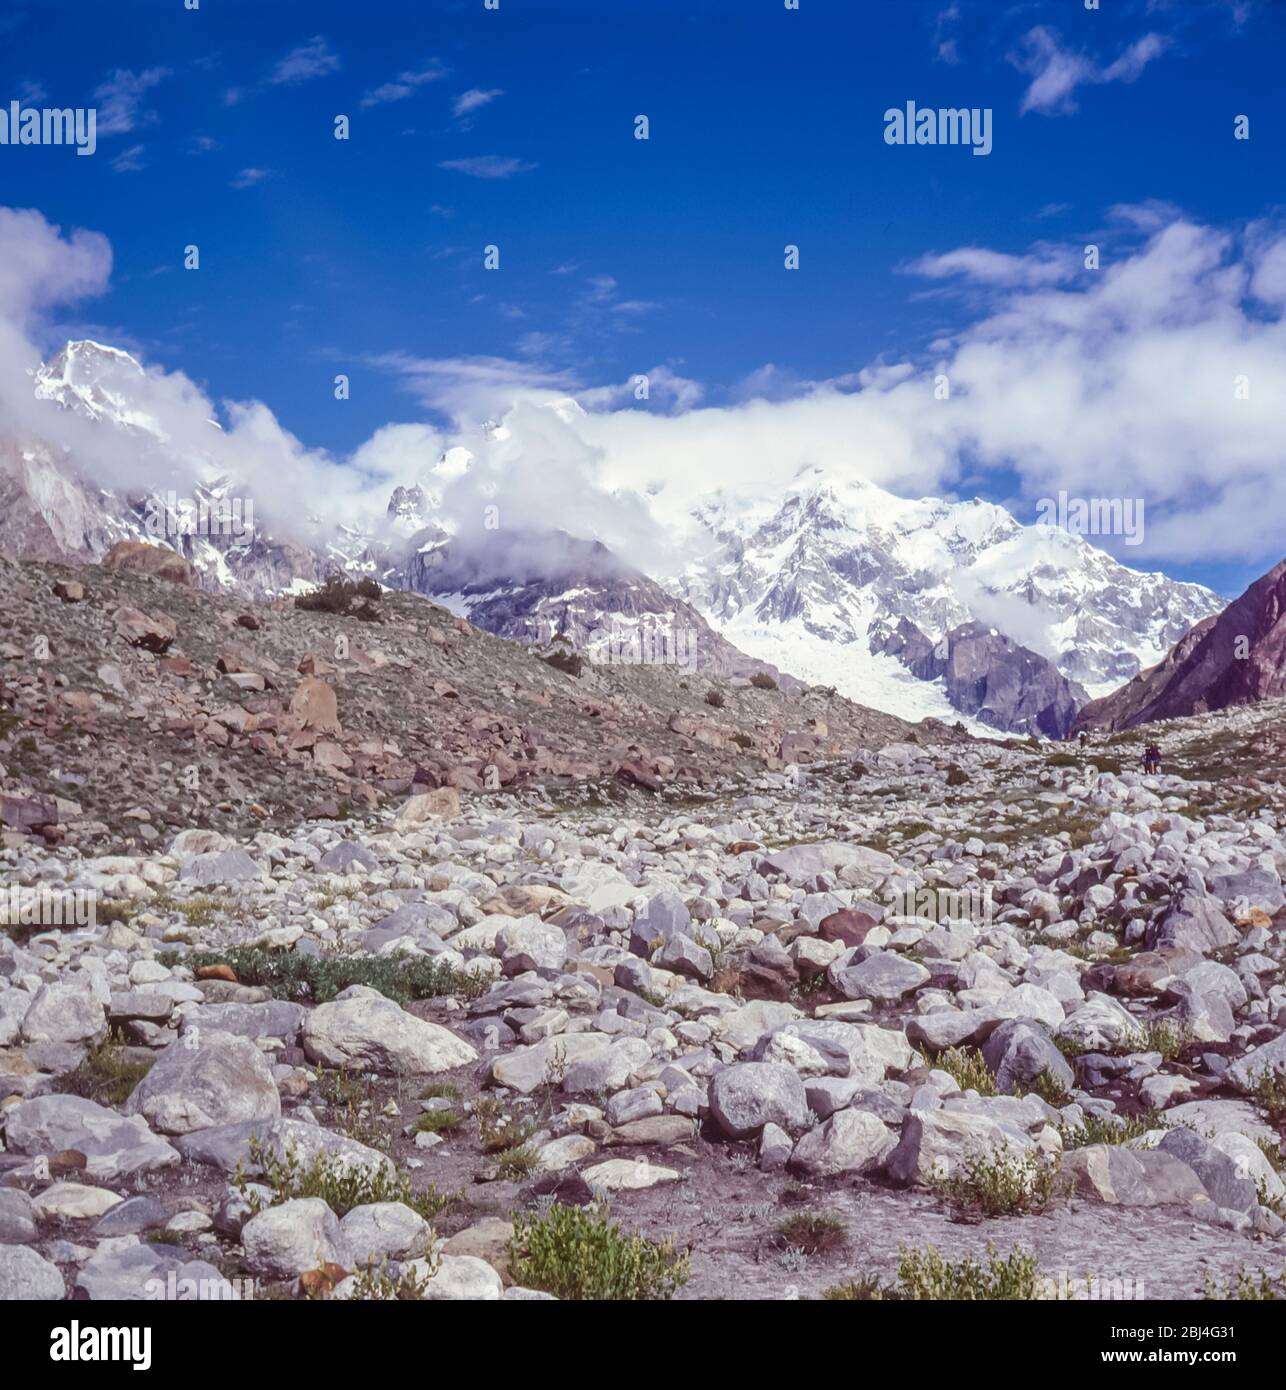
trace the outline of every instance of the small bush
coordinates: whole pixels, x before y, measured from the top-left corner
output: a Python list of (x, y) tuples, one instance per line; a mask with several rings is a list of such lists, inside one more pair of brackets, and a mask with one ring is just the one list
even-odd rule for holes
[(152, 1060), (128, 1061), (120, 1037), (114, 1034), (102, 1043), (91, 1047), (77, 1067), (55, 1079), (52, 1086), (55, 1091), (92, 1100), (103, 1106), (114, 1107), (122, 1105), (153, 1066)]
[[(373, 606), (383, 595), (377, 582), (367, 576), (355, 583), (337, 575), (330, 575), (319, 589), (295, 597), (295, 607), (299, 610), (353, 615), (366, 620), (381, 621), (381, 615)], [(361, 598), (364, 602), (354, 611), (353, 604), (354, 598)]]
[(779, 686), (777, 680), (767, 672), (757, 671), (750, 679), (751, 687), (762, 690), (778, 690)]
[(532, 1173), (539, 1165), (540, 1160), (536, 1151), (529, 1145), (524, 1143), (505, 1149), (496, 1155), (496, 1174), (500, 1180), (515, 1181)]
[(1151, 1130), (1167, 1127), (1167, 1123), (1162, 1116), (1153, 1113), (1131, 1116), (1104, 1115), (1088, 1111), (1076, 1125), (1059, 1127), (1065, 1150), (1098, 1144), (1122, 1144), (1140, 1138)]
[(1204, 1274), (1204, 1296), (1207, 1300), (1220, 1301), (1236, 1300), (1243, 1301), (1286, 1301), (1286, 1264), (1281, 1275), (1275, 1278), (1262, 1269), (1252, 1272), (1239, 1268), (1231, 1281), (1224, 1281), (1216, 1277), (1207, 1269)]
[(413, 1133), (432, 1133), (436, 1134), (449, 1133), (457, 1129), (462, 1125), (464, 1118), (461, 1113), (448, 1109), (436, 1109), (419, 1114), (412, 1126)]
[(953, 787), (963, 785), (970, 781), (968, 774), (952, 763), (946, 770), (945, 780), (946, 786)]
[(275, 996), (297, 1002), (326, 1003), (351, 984), (367, 985), (403, 1005), (414, 1000), (448, 994), (476, 998), (486, 987), (479, 977), (429, 957), (409, 956), (384, 957), (354, 956), (313, 957), (249, 947), (232, 947), (220, 952), (161, 953), (158, 957), (165, 964), (182, 964), (194, 969), (218, 963), (230, 966), (240, 983), (268, 987)]
[(1286, 1077), (1268, 1069), (1255, 1076), (1253, 1089), (1249, 1092), (1250, 1098), (1254, 1103), (1263, 1108), (1275, 1123), (1286, 1116)]
[(1002, 1259), (990, 1244), (985, 1265), (968, 1258), (955, 1262), (947, 1262), (932, 1245), (922, 1250), (900, 1250), (897, 1293), (900, 1297), (913, 1300), (951, 1301), (1033, 1300), (1041, 1296), (1044, 1284), (1035, 1255), (1018, 1248)]
[(714, 688), (710, 688), (705, 695), (705, 702), (710, 706), (714, 708), (720, 709), (724, 707), (726, 702), (725, 697), (722, 692)]
[(1067, 1185), (1061, 1176), (1058, 1162), (1035, 1152), (1024, 1153), (1021, 1157), (996, 1152), (974, 1157), (966, 1162), (964, 1171), (941, 1181), (938, 1186), (945, 1199), (958, 1209), (975, 1211), (987, 1217), (1031, 1214), (1045, 1211), (1054, 1199), (1065, 1191)]
[(952, 1076), (962, 1090), (974, 1089), (981, 1095), (996, 1096), (996, 1080), (979, 1052), (952, 1047), (941, 1053), (935, 1060), (934, 1065)]
[(689, 1280), (689, 1257), (676, 1254), (670, 1239), (658, 1244), (637, 1235), (627, 1235), (609, 1218), (605, 1209), (594, 1206), (586, 1208), (556, 1204), (547, 1212), (529, 1218), (516, 1213), (510, 1248), (510, 1270), (517, 1284), (548, 1292), (563, 1300), (655, 1301), (668, 1299)]
[[(306, 1165), (294, 1146), (288, 1146), (283, 1156), (252, 1134), (248, 1144), (252, 1170), (263, 1174), (261, 1181), (273, 1189), (272, 1206), (297, 1198), (316, 1197), (322, 1199), (341, 1218), (356, 1207), (380, 1202), (401, 1202), (429, 1221), (457, 1200), (454, 1196), (440, 1193), (433, 1183), (423, 1192), (414, 1192), (408, 1177), (396, 1171), (391, 1163), (376, 1167), (361, 1166), (321, 1151)], [(260, 1195), (250, 1190), (251, 1179), (239, 1163), (232, 1180), (255, 1213), (264, 1208)]]
[(390, 1272), (388, 1261), (384, 1259), (377, 1269), (372, 1258), (356, 1278), (351, 1298), (361, 1301), (423, 1301), (430, 1283), (440, 1265), (440, 1260), (429, 1259), (430, 1272), (422, 1274), (408, 1264), (401, 1264), (396, 1275)]
[(1033, 1094), (1055, 1108), (1061, 1108), (1072, 1102), (1074, 1096), (1047, 1070), (1038, 1074), (1029, 1084), (1028, 1094)]
[(753, 741), (751, 737), (743, 733), (737, 733), (732, 736), (732, 740), (736, 745), (746, 751), (753, 746)]
[(777, 1243), (800, 1250), (809, 1255), (829, 1252), (841, 1247), (846, 1243), (846, 1231), (844, 1225), (836, 1218), (812, 1212), (797, 1212), (781, 1221), (776, 1229)]
[(584, 668), (584, 660), (581, 655), (569, 647), (559, 646), (548, 654), (541, 655), (540, 659), (553, 668), (572, 677), (580, 677)]

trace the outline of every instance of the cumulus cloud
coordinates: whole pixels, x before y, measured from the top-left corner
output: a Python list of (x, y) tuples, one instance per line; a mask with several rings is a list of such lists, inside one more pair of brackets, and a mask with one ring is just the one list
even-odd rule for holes
[(1077, 110), (1075, 92), (1083, 85), (1135, 81), (1150, 62), (1166, 50), (1170, 42), (1164, 35), (1147, 33), (1132, 44), (1110, 64), (1102, 65), (1087, 55), (1063, 47), (1060, 35), (1048, 26), (1033, 27), (1023, 38), (1021, 48), (1010, 56), (1010, 62), (1031, 79), (1021, 104), (1021, 112), (1035, 111), (1047, 115), (1068, 114)]

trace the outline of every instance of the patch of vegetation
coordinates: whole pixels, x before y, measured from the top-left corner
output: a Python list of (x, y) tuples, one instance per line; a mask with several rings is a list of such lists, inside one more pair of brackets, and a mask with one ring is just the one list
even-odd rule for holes
[(778, 1243), (801, 1251), (808, 1255), (830, 1252), (844, 1246), (847, 1238), (845, 1226), (837, 1218), (809, 1211), (792, 1213), (776, 1226), (775, 1236)]
[(523, 1146), (536, 1131), (536, 1125), (531, 1121), (480, 1113), (475, 1103), (475, 1114), (478, 1120), (480, 1139), (485, 1152), (495, 1153)]
[(959, 786), (968, 783), (970, 779), (967, 773), (953, 763), (946, 768), (945, 781), (946, 785), (950, 787)]
[(1254, 1085), (1249, 1094), (1251, 1100), (1263, 1109), (1275, 1123), (1286, 1117), (1286, 1078), (1276, 1072), (1266, 1069), (1254, 1079)]
[(228, 965), (240, 983), (268, 987), (274, 996), (297, 1002), (326, 1003), (352, 984), (363, 984), (404, 1005), (418, 999), (450, 994), (474, 999), (487, 987), (479, 977), (429, 957), (400, 955), (393, 957), (337, 956), (318, 958), (254, 947), (231, 947), (219, 952), (158, 952), (158, 960), (170, 966), (181, 964), (196, 970), (207, 965)]
[(123, 1041), (114, 1031), (104, 1042), (90, 1047), (85, 1057), (76, 1068), (54, 1079), (52, 1090), (85, 1098), (107, 1107), (117, 1107), (123, 1104), (152, 1067), (153, 1060), (132, 1061), (127, 1058)]
[(1087, 1112), (1077, 1124), (1061, 1126), (1059, 1130), (1065, 1150), (1100, 1144), (1120, 1145), (1142, 1137), (1150, 1131), (1169, 1126), (1163, 1115), (1153, 1112), (1130, 1116), (1117, 1116)]
[(834, 1300), (997, 1301), (1026, 1301), (1044, 1298), (1047, 1284), (1032, 1253), (1018, 1248), (1003, 1258), (990, 1243), (985, 1264), (967, 1257), (957, 1262), (947, 1261), (931, 1244), (921, 1249), (900, 1248), (897, 1282), (888, 1286), (871, 1274), (828, 1289), (822, 1297)]
[(1231, 1281), (1223, 1281), (1207, 1270), (1204, 1275), (1204, 1298), (1209, 1301), (1286, 1301), (1286, 1264), (1281, 1275), (1274, 1278), (1262, 1269), (1252, 1272), (1239, 1268)]
[(265, 1207), (260, 1195), (250, 1189), (253, 1180), (273, 1188), (272, 1206), (297, 1198), (319, 1197), (341, 1218), (356, 1207), (379, 1202), (401, 1202), (430, 1221), (458, 1199), (453, 1195), (440, 1193), (432, 1182), (424, 1192), (415, 1192), (407, 1176), (397, 1171), (391, 1162), (377, 1166), (363, 1166), (321, 1151), (306, 1165), (295, 1146), (288, 1146), (283, 1156), (252, 1134), (248, 1145), (252, 1171), (263, 1173), (261, 1178), (252, 1180), (239, 1161), (232, 1180), (255, 1214)]
[(422, 1301), (426, 1296), (430, 1282), (440, 1266), (440, 1260), (430, 1259), (428, 1272), (422, 1274), (407, 1264), (400, 1264), (396, 1276), (390, 1272), (388, 1261), (383, 1259), (377, 1269), (372, 1259), (356, 1277), (352, 1297), (361, 1301)]
[(584, 659), (574, 648), (568, 639), (560, 636), (554, 639), (553, 650), (540, 655), (540, 660), (557, 670), (572, 677), (580, 677), (585, 665)]
[(548, 1292), (563, 1300), (657, 1301), (670, 1299), (690, 1278), (689, 1256), (677, 1254), (670, 1239), (657, 1243), (622, 1231), (602, 1206), (578, 1207), (555, 1203), (547, 1212), (530, 1217), (517, 1212), (509, 1249), (511, 1274), (518, 1284)]
[(464, 1116), (459, 1112), (445, 1108), (423, 1112), (418, 1115), (412, 1126), (412, 1133), (430, 1133), (439, 1134), (452, 1132), (460, 1127), (464, 1121)]
[[(365, 621), (383, 622), (382, 614), (374, 605), (382, 598), (382, 591), (378, 583), (369, 577), (354, 582), (333, 574), (315, 591), (295, 596), (295, 607), (300, 610), (350, 615)], [(354, 606), (354, 599), (362, 599), (361, 603)]]
[(438, 1082), (432, 1082), (425, 1086), (419, 1094), (418, 1099), (425, 1100), (438, 1098), (452, 1100), (459, 1100), (461, 1096), (460, 1088), (452, 1083)]
[(516, 1181), (532, 1173), (539, 1165), (538, 1153), (529, 1145), (524, 1143), (507, 1148), (497, 1154), (495, 1160), (497, 1177), (502, 1180)]
[(1139, 1051), (1160, 1052), (1163, 1062), (1173, 1061), (1191, 1039), (1190, 1031), (1167, 1020), (1153, 1020), (1144, 1025), (1144, 1042)]
[(951, 1047), (938, 1055), (934, 1062), (935, 1067), (944, 1071), (953, 1077), (962, 1090), (973, 1089), (981, 1095), (992, 1096), (997, 1095), (995, 1078), (978, 1051)]
[(706, 693), (704, 698), (706, 703), (713, 708), (722, 709), (726, 703), (726, 699), (722, 692), (717, 689), (712, 687)]
[(1064, 1195), (1067, 1185), (1061, 1174), (1058, 1161), (1033, 1151), (1019, 1156), (998, 1152), (974, 1156), (965, 1163), (963, 1172), (945, 1178), (937, 1184), (938, 1190), (950, 1204), (963, 1211), (971, 1211), (987, 1217), (1034, 1214), (1045, 1211), (1057, 1197)]
[(1032, 1094), (1055, 1108), (1060, 1109), (1073, 1101), (1073, 1096), (1051, 1072), (1045, 1070), (1038, 1074), (1028, 1085), (1027, 1094)]
[(777, 680), (767, 672), (757, 671), (750, 679), (750, 686), (760, 690), (778, 690), (779, 686)]

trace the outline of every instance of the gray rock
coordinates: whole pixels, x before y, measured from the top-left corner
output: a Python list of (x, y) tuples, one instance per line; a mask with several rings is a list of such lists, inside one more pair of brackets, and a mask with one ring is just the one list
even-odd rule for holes
[(381, 1202), (356, 1207), (347, 1213), (340, 1222), (341, 1231), (350, 1248), (355, 1265), (359, 1267), (371, 1262), (377, 1265), (384, 1259), (398, 1260), (423, 1257), (434, 1233), (427, 1222), (415, 1212), (401, 1202)]
[(271, 1070), (259, 1049), (249, 1039), (222, 1032), (193, 1029), (163, 1050), (153, 1066), (124, 1104), (126, 1114), (144, 1116), (154, 1128), (165, 1134), (182, 1135), (198, 1130), (253, 1120), (271, 1120), (280, 1117), (280, 1098)]
[(805, 1135), (798, 1141), (790, 1160), (791, 1170), (812, 1177), (822, 1177), (845, 1173), (867, 1173), (879, 1166), (897, 1144), (897, 1138), (876, 1116), (868, 1112), (850, 1109), (837, 1112), (823, 1124)]
[(253, 1137), (264, 1155), (282, 1161), (292, 1152), (306, 1168), (322, 1155), (350, 1167), (393, 1175), (393, 1164), (387, 1156), (354, 1140), (317, 1125), (291, 1119), (280, 1119), (275, 1121), (254, 1121), (202, 1130), (176, 1138), (175, 1147), (187, 1161), (215, 1167), (226, 1173), (234, 1173), (240, 1165), (250, 1177), (260, 1176), (263, 1168), (253, 1159), (250, 1142)]
[(92, 1234), (100, 1238), (134, 1235), (164, 1226), (170, 1218), (165, 1206), (155, 1199), (147, 1196), (138, 1196), (123, 1200), (104, 1214), (93, 1227)]
[(308, 1012), (302, 1005), (283, 1000), (273, 1000), (257, 1003), (214, 1003), (189, 1006), (183, 1013), (182, 1032), (211, 1030), (251, 1039), (266, 1038), (279, 1038), (293, 1044)]
[(676, 933), (669, 938), (652, 958), (652, 963), (658, 967), (676, 972), (690, 978), (704, 981), (710, 979), (714, 971), (713, 959), (709, 951), (695, 940)]
[(692, 918), (683, 900), (672, 892), (663, 892), (649, 900), (636, 916), (631, 928), (630, 949), (636, 955), (648, 958), (659, 943), (667, 941), (677, 935), (692, 935)]
[(296, 1198), (266, 1209), (251, 1218), (242, 1229), (241, 1238), (248, 1267), (259, 1277), (280, 1280), (293, 1278), (331, 1262), (347, 1269), (352, 1267), (353, 1255), (334, 1212), (320, 1198)]
[(375, 854), (366, 846), (348, 841), (341, 841), (325, 852), (318, 861), (318, 871), (324, 873), (347, 874), (365, 871), (369, 873), (376, 872), (379, 868), (379, 861)]
[(828, 980), (848, 999), (868, 999), (893, 1002), (924, 985), (931, 977), (930, 972), (922, 965), (891, 952), (874, 951), (859, 963), (844, 965), (845, 957), (838, 958), (828, 969)]
[(798, 1134), (808, 1129), (812, 1121), (802, 1080), (793, 1069), (778, 1064), (746, 1062), (733, 1064), (717, 1074), (711, 1081), (709, 1099), (711, 1112), (725, 1134), (733, 1138), (745, 1138), (755, 1134), (770, 1122), (793, 1134)]
[(66, 1298), (66, 1290), (62, 1276), (57, 1267), (26, 1246), (0, 1244), (0, 1301), (54, 1301)]
[(1219, 1207), (1249, 1213), (1257, 1206), (1258, 1195), (1255, 1181), (1244, 1173), (1238, 1162), (1201, 1136), (1186, 1128), (1176, 1128), (1167, 1132), (1158, 1147), (1159, 1151), (1168, 1154), (1184, 1163), (1195, 1172), (1210, 1199)]
[(308, 1014), (302, 1029), (302, 1045), (309, 1060), (325, 1066), (394, 1075), (431, 1074), (470, 1064), (479, 1056), (472, 1046), (439, 1025), (415, 1017), (393, 1001), (379, 995), (364, 994), (319, 1005)]
[(252, 857), (242, 848), (194, 855), (183, 863), (180, 872), (182, 881), (201, 886), (258, 881), (264, 877), (264, 872)]
[(1145, 934), (1145, 944), (1149, 950), (1180, 946), (1205, 954), (1238, 943), (1238, 932), (1221, 910), (1216, 899), (1187, 888), (1179, 894), (1166, 911), (1149, 925)]
[(19, 1189), (0, 1187), (0, 1244), (30, 1242), (36, 1239), (36, 1228), (32, 1201), (28, 1194)]
[(1049, 1037), (1038, 1025), (1022, 1019), (1014, 1019), (1001, 1023), (981, 1047), (983, 1059), (996, 1077), (997, 1090), (1007, 1094), (1026, 1092), (1039, 1076), (1045, 1075), (1064, 1090), (1070, 1092), (1074, 1086), (1074, 1074), (1066, 1059)]
[(86, 1098), (62, 1094), (42, 1096), (19, 1104), (7, 1112), (6, 1143), (10, 1152), (27, 1157), (52, 1154), (67, 1150), (78, 1150), (87, 1156), (86, 1174), (101, 1181), (112, 1182), (123, 1177), (178, 1165), (181, 1155), (165, 1140), (153, 1134), (142, 1117), (125, 1117)]
[(847, 871), (855, 878), (881, 879), (897, 870), (896, 861), (882, 852), (862, 846), (835, 841), (789, 846), (764, 858), (760, 867), (783, 876), (793, 884), (815, 878), (819, 875)]
[(104, 1004), (97, 999), (88, 983), (70, 982), (43, 985), (34, 996), (22, 1020), (21, 1035), (28, 1043), (99, 1043), (107, 1036), (108, 1022)]

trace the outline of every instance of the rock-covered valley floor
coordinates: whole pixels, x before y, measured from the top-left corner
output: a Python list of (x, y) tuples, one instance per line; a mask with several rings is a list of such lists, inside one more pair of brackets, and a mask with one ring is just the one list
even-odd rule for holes
[[(137, 574), (31, 566), (5, 573), (17, 595), (0, 633), (0, 888), (0, 1297), (504, 1298), (669, 1295), (681, 1299), (933, 1296), (914, 1264), (934, 1250), (948, 1266), (1030, 1257), (1024, 1296), (1111, 1296), (1286, 1295), (1286, 924), (1282, 701), (1075, 744), (972, 739), (940, 724), (909, 725), (833, 698), (666, 670), (569, 674), (409, 597), (390, 602), (383, 623), (236, 602)], [(92, 926), (23, 919), (23, 905), (92, 901)], [(1152, 737), (1164, 751), (1163, 773), (1143, 776), (1138, 755)], [(364, 641), (360, 660), (334, 661), (336, 631)]]

